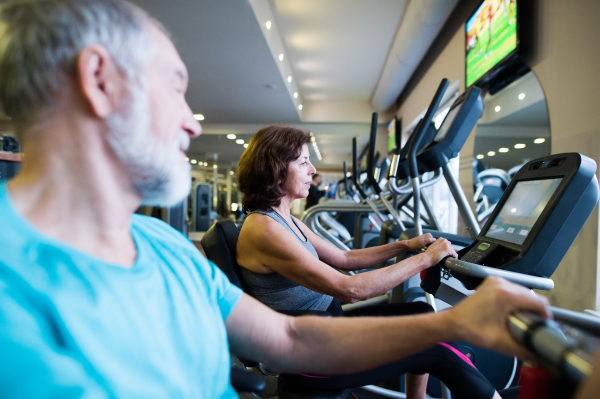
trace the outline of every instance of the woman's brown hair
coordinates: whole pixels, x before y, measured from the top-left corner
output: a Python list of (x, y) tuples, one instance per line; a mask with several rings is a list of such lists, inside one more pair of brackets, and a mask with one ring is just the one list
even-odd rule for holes
[(284, 125), (275, 125), (261, 129), (253, 136), (238, 163), (238, 188), (244, 195), (242, 201), (242, 208), (245, 213), (257, 210), (266, 210), (270, 208), (279, 206), (284, 195), (281, 189), (287, 177), (289, 163), (297, 159), (300, 155), (304, 144), (310, 143), (310, 134), (301, 130)]

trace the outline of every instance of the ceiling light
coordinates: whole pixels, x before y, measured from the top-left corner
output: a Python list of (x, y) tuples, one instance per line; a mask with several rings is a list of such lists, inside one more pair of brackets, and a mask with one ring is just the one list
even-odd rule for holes
[(282, 53), (280, 54), (279, 55), (279, 60), (282, 61), (283, 61), (284, 57), (284, 54)]
[(525, 97), (525, 93), (520, 93), (518, 97), (520, 99), (518, 100), (523, 100)]
[(540, 144), (545, 142), (545, 139), (543, 138), (537, 138), (539, 139), (535, 139), (534, 142), (536, 144)]
[(288, 83), (291, 83), (292, 81), (292, 77), (290, 76), (289, 75), (287, 79)]
[(213, 167), (213, 169), (217, 169), (218, 168), (217, 164), (214, 164)]
[(236, 135), (234, 134), (228, 134), (227, 137), (229, 139), (236, 139)]
[(204, 120), (204, 116), (201, 114), (194, 114), (194, 118), (198, 121), (200, 121)]
[(486, 154), (489, 156), (495, 156), (496, 152), (495, 154), (495, 151), (490, 151)]
[(295, 92), (294, 94), (294, 98), (298, 98), (298, 92)]
[(207, 162), (204, 162), (204, 165), (205, 167), (209, 165), (208, 164)]
[(495, 108), (495, 112), (499, 112), (501, 109), (501, 107), (500, 106), (496, 106)]
[(509, 149), (507, 148), (501, 148), (500, 147), (499, 152), (504, 153), (509, 152)]
[(248, 148), (248, 144), (247, 143), (243, 145), (244, 148)]
[(299, 106), (298, 104), (298, 109), (301, 110), (303, 109), (303, 105), (301, 103)]
[(230, 171), (229, 173), (230, 175), (234, 175), (234, 171)]
[(514, 147), (516, 149), (521, 149), (526, 147), (526, 145), (521, 143), (517, 144), (515, 144)]
[(186, 161), (189, 161), (189, 159), (190, 158), (186, 157)]
[(271, 28), (271, 21), (267, 21), (266, 24), (266, 28), (269, 29)]
[(191, 159), (190, 163), (191, 162), (193, 164), (197, 164), (197, 160), (195, 159)]
[(238, 144), (244, 144), (244, 140), (242, 139), (237, 139), (236, 142)]
[(483, 159), (484, 157), (484, 155), (482, 154), (480, 154), (475, 158), (479, 159)]

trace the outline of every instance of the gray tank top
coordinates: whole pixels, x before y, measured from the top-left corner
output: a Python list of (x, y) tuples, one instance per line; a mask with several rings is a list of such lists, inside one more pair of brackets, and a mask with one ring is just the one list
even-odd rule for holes
[[(332, 297), (324, 294), (318, 293), (309, 289), (299, 285), (277, 273), (264, 274), (256, 273), (242, 267), (240, 267), (243, 280), (248, 287), (250, 295), (271, 308), (275, 310), (319, 310), (323, 311), (327, 309), (332, 301)], [(312, 245), (292, 217), (293, 222), (301, 233), (304, 239), (300, 238), (283, 217), (270, 208), (268, 211), (257, 211), (249, 213), (259, 213), (270, 217), (278, 222), (294, 234), (304, 247), (308, 250), (318, 259), (318, 254)]]

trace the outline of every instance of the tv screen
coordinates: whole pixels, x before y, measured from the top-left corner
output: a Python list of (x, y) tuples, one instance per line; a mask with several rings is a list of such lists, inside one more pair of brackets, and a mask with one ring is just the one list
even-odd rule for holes
[(523, 243), (560, 183), (562, 178), (539, 180), (521, 181), (516, 184), (485, 236), (501, 240), (520, 245)]
[(468, 20), (466, 24), (466, 87), (470, 86), (511, 56), (516, 52), (519, 44), (517, 10), (517, 2), (522, 0), (484, 0)]

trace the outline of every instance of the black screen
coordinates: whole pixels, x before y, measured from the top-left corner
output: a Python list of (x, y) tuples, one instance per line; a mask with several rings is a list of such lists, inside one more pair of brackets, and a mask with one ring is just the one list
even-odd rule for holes
[(562, 180), (562, 178), (551, 179), (522, 181), (517, 183), (492, 224), (485, 236), (488, 237), (501, 240), (520, 245), (523, 244), (529, 233), (543, 211)]

